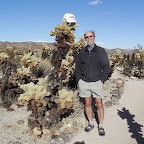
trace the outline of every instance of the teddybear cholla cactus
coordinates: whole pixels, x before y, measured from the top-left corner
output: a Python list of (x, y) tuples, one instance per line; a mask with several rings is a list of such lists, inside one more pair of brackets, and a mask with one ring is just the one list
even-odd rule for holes
[(24, 55), (20, 60), (20, 64), (26, 67), (31, 67), (29, 68), (35, 69), (37, 66), (40, 60), (40, 58), (35, 57), (37, 56), (32, 55), (32, 53), (27, 53), (29, 54), (24, 54)]
[(74, 61), (73, 63), (74, 59), (72, 50), (69, 50), (69, 51), (66, 56), (64, 60), (63, 58), (61, 64), (60, 69), (59, 76), (62, 80), (63, 83), (67, 83), (68, 82), (70, 78), (72, 73), (73, 73), (74, 69)]
[(22, 68), (18, 68), (17, 71), (16, 75), (20, 78), (23, 79), (21, 78), (26, 77), (30, 76), (31, 73), (30, 68), (31, 67), (25, 68), (23, 65)]
[(9, 57), (7, 53), (3, 52), (1, 53), (0, 54), (0, 64), (4, 64), (2, 63), (5, 62)]
[(58, 98), (56, 99), (55, 100), (56, 103), (59, 104), (60, 108), (62, 109), (67, 108), (65, 109), (69, 109), (73, 107), (73, 99), (75, 94), (74, 91), (70, 90), (68, 90), (65, 88), (64, 88), (58, 91)]
[(34, 101), (39, 102), (43, 104), (43, 106), (46, 106), (47, 105), (47, 101), (45, 100), (44, 99), (45, 96), (49, 96), (50, 94), (49, 90), (48, 92), (47, 89), (47, 84), (48, 78), (47, 76), (44, 78), (40, 78), (39, 77), (38, 82), (39, 83), (35, 84), (33, 82), (26, 84), (21, 85), (20, 88), (22, 88), (25, 92), (22, 94), (20, 94), (20, 98), (19, 96), (18, 101), (22, 104), (27, 105), (29, 104), (31, 100), (36, 100)]

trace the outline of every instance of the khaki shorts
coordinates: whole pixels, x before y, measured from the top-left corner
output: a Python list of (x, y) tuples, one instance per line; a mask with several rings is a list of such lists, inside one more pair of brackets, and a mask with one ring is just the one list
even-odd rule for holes
[(79, 95), (79, 96), (83, 98), (93, 96), (95, 98), (103, 99), (104, 97), (104, 86), (102, 82), (101, 81), (101, 80), (94, 82), (86, 82), (81, 79), (80, 79), (78, 83)]

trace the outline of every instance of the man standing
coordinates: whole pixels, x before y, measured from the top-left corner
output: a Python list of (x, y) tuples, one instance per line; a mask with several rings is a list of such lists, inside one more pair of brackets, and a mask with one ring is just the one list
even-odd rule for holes
[(85, 131), (89, 132), (90, 131), (94, 128), (94, 123), (92, 120), (92, 112), (93, 114), (92, 107), (92, 99), (95, 98), (95, 104), (97, 109), (98, 121), (98, 129), (99, 135), (105, 135), (104, 127), (103, 126), (104, 112), (104, 108), (102, 100), (103, 100), (104, 96), (104, 92), (103, 85), (106, 80), (111, 76), (111, 70), (109, 60), (106, 52), (104, 49), (104, 48), (98, 46), (94, 43), (95, 39), (95, 35), (94, 31), (87, 31), (84, 35), (85, 40), (87, 44), (87, 46), (86, 47), (81, 49), (77, 57), (76, 61), (75, 74), (76, 80), (78, 83), (79, 93), (80, 97), (84, 98), (85, 100), (85, 110), (86, 116), (88, 120), (88, 125), (85, 129)]

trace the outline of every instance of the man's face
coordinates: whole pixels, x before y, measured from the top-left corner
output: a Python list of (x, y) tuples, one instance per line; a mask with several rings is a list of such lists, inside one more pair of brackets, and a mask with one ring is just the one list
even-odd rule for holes
[(95, 38), (92, 32), (87, 32), (85, 35), (85, 40), (87, 44), (87, 45), (91, 46), (95, 46), (94, 45)]

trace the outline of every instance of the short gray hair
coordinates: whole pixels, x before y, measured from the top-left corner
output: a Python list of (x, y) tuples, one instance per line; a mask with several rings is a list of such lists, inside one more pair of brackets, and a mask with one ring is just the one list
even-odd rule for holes
[(94, 33), (93, 34), (94, 38), (95, 36), (95, 32), (92, 30), (88, 31), (87, 30), (84, 34), (84, 39), (86, 34), (88, 32)]

